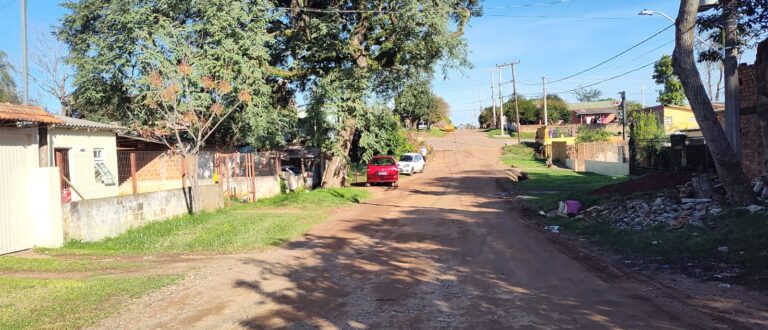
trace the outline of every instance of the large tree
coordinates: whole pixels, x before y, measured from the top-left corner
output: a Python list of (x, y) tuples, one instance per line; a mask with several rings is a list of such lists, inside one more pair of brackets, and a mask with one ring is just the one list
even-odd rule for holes
[(401, 90), (405, 82), (413, 81), (425, 76), (431, 76), (436, 65), (442, 63), (444, 68), (469, 66), (466, 56), (466, 43), (463, 37), (463, 30), (470, 18), (480, 14), (479, 0), (436, 0), (427, 2), (415, 0), (305, 0), (278, 0), (277, 6), (284, 9), (280, 18), (274, 20), (270, 32), (274, 33), (278, 43), (273, 51), (276, 73), (293, 81), (298, 90), (309, 94), (310, 103), (308, 110), (316, 125), (311, 142), (324, 148), (331, 157), (323, 178), (323, 186), (339, 186), (345, 176), (348, 152), (360, 117), (370, 110), (370, 100), (378, 98), (388, 99)]
[[(258, 120), (258, 114), (272, 110), (270, 92), (265, 76), (269, 58), (267, 51), (267, 16), (262, 9), (242, 0), (173, 1), (85, 0), (64, 4), (72, 11), (64, 18), (60, 35), (70, 48), (69, 62), (76, 68), (74, 100), (76, 104), (89, 100), (97, 100), (99, 104), (117, 106), (107, 111), (94, 113), (106, 117), (117, 115), (120, 121), (142, 135), (162, 142), (185, 158), (192, 192), (193, 210), (199, 206), (196, 156), (211, 138), (225, 125), (231, 130), (251, 120)], [(121, 98), (116, 101), (105, 100), (111, 95)], [(90, 90), (90, 86), (104, 86), (104, 89)], [(239, 117), (237, 121), (229, 121), (233, 117)], [(97, 109), (87, 108), (86, 113)]]
[(433, 106), (429, 108), (427, 113), (425, 117), (424, 116), (424, 121), (429, 129), (433, 125), (442, 122), (446, 122), (450, 121), (450, 107), (448, 103), (441, 97), (432, 94), (433, 102)]
[(429, 113), (437, 107), (436, 100), (430, 88), (429, 81), (424, 80), (420, 80), (409, 84), (396, 95), (394, 99), (394, 103), (395, 107), (394, 111), (401, 119), (405, 127), (412, 128), (417, 127), (419, 123), (427, 117)]
[(603, 93), (599, 89), (586, 87), (579, 87), (573, 92), (579, 102), (591, 102), (599, 100)]
[(713, 159), (720, 179), (732, 204), (739, 206), (748, 205), (755, 200), (748, 178), (744, 173), (741, 164), (727, 139), (724, 131), (717, 118), (697, 68), (694, 53), (694, 37), (697, 11), (699, 7), (699, 0), (682, 0), (676, 23), (676, 43), (673, 55), (674, 70), (679, 76), (685, 92)]

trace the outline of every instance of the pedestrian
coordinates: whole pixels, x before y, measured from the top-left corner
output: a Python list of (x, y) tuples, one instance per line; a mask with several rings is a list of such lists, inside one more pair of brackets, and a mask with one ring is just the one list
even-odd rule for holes
[(424, 160), (425, 164), (427, 160), (427, 151), (428, 151), (426, 146), (424, 145), (422, 145), (420, 152), (421, 155)]

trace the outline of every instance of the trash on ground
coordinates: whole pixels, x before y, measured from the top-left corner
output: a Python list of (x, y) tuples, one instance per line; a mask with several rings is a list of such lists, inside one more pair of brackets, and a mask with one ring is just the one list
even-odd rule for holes
[(545, 229), (553, 233), (559, 233), (560, 226), (553, 225), (551, 226), (546, 226)]

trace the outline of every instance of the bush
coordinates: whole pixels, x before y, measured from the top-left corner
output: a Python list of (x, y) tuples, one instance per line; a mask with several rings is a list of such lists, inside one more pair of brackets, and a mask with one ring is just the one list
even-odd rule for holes
[(576, 139), (576, 143), (601, 142), (605, 142), (609, 140), (611, 133), (601, 127), (593, 128), (586, 126), (581, 126), (578, 130), (578, 135)]

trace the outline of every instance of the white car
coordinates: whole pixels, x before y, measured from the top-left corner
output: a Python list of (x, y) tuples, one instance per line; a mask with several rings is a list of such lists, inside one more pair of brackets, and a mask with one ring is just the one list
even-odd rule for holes
[(415, 173), (424, 173), (425, 162), (424, 158), (418, 153), (406, 153), (402, 155), (397, 163), (399, 173), (407, 174), (412, 175)]

